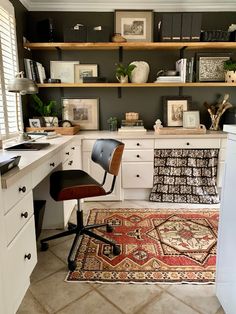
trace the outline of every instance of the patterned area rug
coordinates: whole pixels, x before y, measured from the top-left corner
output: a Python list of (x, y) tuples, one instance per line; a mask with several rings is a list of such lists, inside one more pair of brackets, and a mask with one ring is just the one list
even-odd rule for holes
[(121, 254), (118, 256), (114, 256), (109, 245), (104, 244), (99, 241), (83, 235), (76, 257), (77, 263), (77, 267), (75, 271), (68, 274), (67, 281), (113, 282), (136, 283), (211, 283), (215, 281), (216, 247), (217, 240), (218, 210), (207, 209), (189, 210), (181, 208), (177, 210), (155, 209), (91, 209), (88, 224), (108, 222), (114, 226), (114, 231), (110, 233), (100, 229), (100, 234), (114, 240), (121, 247)]

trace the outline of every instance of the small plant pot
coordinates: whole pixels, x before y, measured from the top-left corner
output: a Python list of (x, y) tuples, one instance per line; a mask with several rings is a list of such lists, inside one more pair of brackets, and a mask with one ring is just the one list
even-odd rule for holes
[(225, 74), (225, 82), (232, 83), (236, 83), (236, 71), (226, 71)]
[(48, 117), (44, 117), (46, 127), (58, 127), (58, 117), (48, 116), (50, 117), (46, 116)]
[(128, 75), (124, 76), (119, 76), (121, 77), (116, 76), (117, 80), (121, 83), (128, 83)]

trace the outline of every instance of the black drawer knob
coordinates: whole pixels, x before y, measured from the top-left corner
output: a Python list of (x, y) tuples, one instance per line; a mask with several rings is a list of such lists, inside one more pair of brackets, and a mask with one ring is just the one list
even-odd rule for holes
[(70, 148), (73, 150), (75, 150), (75, 147)]
[(31, 258), (31, 254), (29, 253), (27, 254), (25, 254), (24, 258), (30, 260)]
[(23, 187), (19, 187), (19, 192), (25, 193), (26, 191), (26, 187), (24, 185)]
[(136, 155), (137, 158), (141, 158), (140, 157), (139, 153), (138, 155)]
[(24, 218), (22, 217), (27, 218), (28, 216), (28, 212), (27, 211), (23, 213), (21, 213), (21, 217)]
[(135, 176), (138, 178), (141, 176), (138, 174)]
[(68, 162), (68, 165), (72, 165), (73, 163), (72, 159), (71, 161)]
[(68, 155), (71, 153), (67, 152), (64, 154)]
[(191, 144), (188, 142), (185, 144), (188, 146)]
[(137, 143), (137, 146), (140, 146), (140, 143)]
[(49, 164), (51, 165), (50, 166), (54, 167), (55, 165), (55, 163), (53, 162)]

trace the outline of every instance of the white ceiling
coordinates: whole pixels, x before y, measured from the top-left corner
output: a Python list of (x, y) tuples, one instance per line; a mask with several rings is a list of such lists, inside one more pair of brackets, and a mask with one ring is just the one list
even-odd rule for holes
[(203, 11), (207, 12), (208, 11), (236, 11), (236, 0), (200, 0), (198, 1), (190, 0), (124, 0), (116, 1), (108, 0), (19, 0), (29, 11), (95, 11), (106, 12), (113, 11), (116, 9), (129, 9), (133, 10), (137, 9), (146, 10), (153, 10), (157, 12), (174, 12)]

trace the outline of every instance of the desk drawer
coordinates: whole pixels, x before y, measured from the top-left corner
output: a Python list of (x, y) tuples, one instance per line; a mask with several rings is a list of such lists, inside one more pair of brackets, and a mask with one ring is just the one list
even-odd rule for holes
[(154, 140), (150, 139), (130, 139), (128, 140), (122, 140), (122, 141), (125, 145), (125, 149), (153, 149), (154, 147)]
[(138, 163), (123, 163), (122, 166), (122, 187), (125, 188), (152, 188), (153, 184), (153, 162), (142, 162)]
[(189, 138), (191, 139), (186, 138), (176, 139), (172, 138), (174, 139), (159, 139), (155, 141), (155, 148), (166, 149), (170, 149), (174, 148), (179, 149), (193, 149), (216, 148), (220, 148), (220, 139), (209, 139), (211, 138), (205, 139), (201, 138), (199, 139), (195, 139)]
[(32, 188), (32, 183), (31, 172), (20, 179), (14, 184), (9, 187), (10, 188), (4, 189), (2, 191), (3, 200), (4, 208), (4, 213), (7, 213), (13, 205), (20, 201)]
[(7, 241), (6, 245), (7, 245), (13, 240), (16, 235), (22, 228), (30, 219), (33, 214), (33, 198), (32, 191), (31, 191), (5, 215), (4, 219), (6, 234), (6, 241)]
[(147, 161), (153, 161), (154, 157), (154, 151), (153, 149), (151, 150), (124, 150), (123, 157), (122, 161), (129, 161), (134, 162), (132, 161), (138, 162), (138, 161), (142, 162)]
[(6, 251), (6, 258), (8, 273), (6, 276), (8, 279), (5, 284), (6, 294), (10, 296), (11, 304), (15, 303), (18, 297), (22, 292), (25, 288), (25, 284), (37, 262), (36, 243), (35, 235), (34, 216), (32, 216), (28, 223), (27, 223), (8, 247)]
[(60, 153), (55, 155), (54, 156), (47, 160), (33, 171), (32, 174), (32, 182), (34, 188), (39, 182), (40, 182), (50, 173), (58, 166), (61, 160), (61, 155)]

